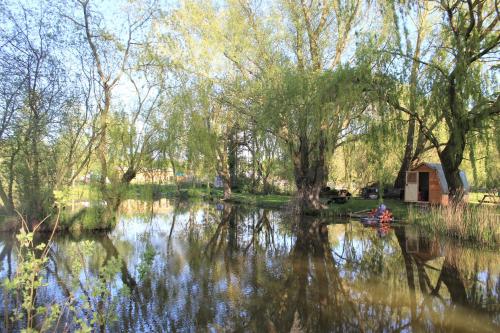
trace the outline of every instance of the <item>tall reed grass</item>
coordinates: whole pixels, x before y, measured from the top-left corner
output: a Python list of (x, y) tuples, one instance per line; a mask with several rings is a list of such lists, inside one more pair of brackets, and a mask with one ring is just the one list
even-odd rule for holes
[(462, 204), (443, 206), (432, 206), (427, 209), (419, 209), (414, 207), (410, 207), (408, 213), (408, 220), (413, 223), (422, 226), (431, 231), (446, 235), (463, 240), (467, 240), (489, 245), (500, 245), (500, 212), (495, 206), (484, 206), (461, 203)]

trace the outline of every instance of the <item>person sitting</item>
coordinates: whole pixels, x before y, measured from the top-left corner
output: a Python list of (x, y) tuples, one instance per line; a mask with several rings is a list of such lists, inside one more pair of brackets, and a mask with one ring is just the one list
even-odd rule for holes
[(377, 208), (375, 213), (375, 217), (380, 218), (387, 209), (387, 208), (384, 203), (380, 204), (378, 208)]

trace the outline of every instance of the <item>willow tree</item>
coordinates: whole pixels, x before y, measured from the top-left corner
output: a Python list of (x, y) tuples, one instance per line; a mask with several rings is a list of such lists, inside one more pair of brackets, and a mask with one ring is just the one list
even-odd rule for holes
[(315, 210), (323, 207), (318, 196), (327, 179), (326, 164), (329, 156), (352, 135), (364, 127), (361, 117), (370, 104), (365, 102), (365, 93), (360, 78), (367, 76), (366, 69), (360, 68), (355, 69), (341, 66), (334, 71), (316, 72), (306, 72), (298, 70), (284, 70), (271, 76), (266, 84), (265, 106), (259, 120), (267, 124), (271, 130), (285, 143), (291, 156), (298, 199), (303, 210)]
[(222, 181), (223, 189), (223, 196), (224, 200), (230, 199), (232, 195), (232, 186), (234, 182), (234, 171), (231, 170), (231, 163), (235, 163), (235, 157), (238, 147), (236, 143), (239, 127), (238, 115), (233, 107), (227, 104), (222, 102), (220, 97), (214, 91), (214, 87), (204, 87), (209, 89), (204, 91), (209, 94), (202, 95), (202, 103), (203, 107), (200, 111), (204, 122), (204, 128), (209, 145), (208, 156), (214, 156), (215, 170)]
[[(235, 182), (239, 160), (238, 152), (241, 146), (240, 137), (246, 124), (242, 117), (241, 109), (245, 102), (239, 86), (244, 82), (253, 78), (252, 73), (258, 72), (258, 68), (253, 62), (261, 53), (257, 52), (250, 34), (251, 24), (241, 24), (246, 18), (244, 14), (252, 15), (245, 9), (245, 2), (227, 1), (220, 6), (206, 1), (183, 1), (173, 13), (174, 20), (168, 20), (165, 24), (175, 32), (165, 38), (165, 47), (169, 61), (176, 63), (190, 83), (194, 104), (186, 110), (186, 118), (191, 120), (190, 138), (201, 137), (205, 138), (203, 143), (190, 144), (190, 148), (196, 148), (204, 158), (204, 165), (212, 164), (205, 170), (213, 170), (222, 179), (225, 199), (229, 199)], [(169, 43), (172, 39), (180, 41), (174, 45)], [(257, 23), (253, 21), (256, 28)]]
[(498, 90), (491, 76), (495, 65), (493, 60), (498, 57), (500, 38), (498, 31), (498, 22), (500, 18), (496, 1), (492, 0), (464, 1), (443, 1), (431, 1), (431, 9), (434, 15), (438, 15), (443, 22), (439, 27), (437, 40), (430, 50), (430, 54), (418, 56), (410, 54), (401, 54), (402, 57), (412, 59), (425, 67), (431, 73), (426, 84), (429, 88), (431, 101), (429, 107), (433, 111), (435, 119), (443, 119), (442, 124), (446, 132), (444, 141), (440, 130), (436, 127), (426, 125), (425, 116), (422, 112), (401, 106), (399, 109), (415, 118), (420, 125), (424, 134), (436, 149), (444, 170), (446, 179), (452, 196), (458, 199), (463, 188), (459, 172), (459, 168), (463, 160), (468, 136), (471, 132), (479, 130), (500, 114), (500, 104)]
[[(341, 65), (344, 57), (350, 48), (352, 36), (361, 19), (360, 12), (366, 2), (360, 0), (327, 2), (310, 0), (312, 1), (282, 1), (278, 2), (279, 24), (284, 26), (284, 31), (275, 28), (271, 33), (277, 46), (271, 52), (281, 54), (276, 68), (268, 69), (262, 77), (262, 83), (265, 88), (268, 102), (263, 117), (265, 123), (269, 121), (273, 133), (285, 142), (292, 160), (295, 182), (300, 205), (304, 209), (319, 209), (323, 207), (319, 199), (319, 192), (326, 183), (328, 176), (327, 157), (352, 129), (353, 121), (361, 114), (344, 103), (348, 100), (335, 101), (344, 92), (357, 90), (354, 86), (360, 78)], [(334, 86), (342, 81), (345, 86)], [(352, 100), (361, 95), (356, 92)]]
[(158, 112), (154, 115), (153, 126), (155, 132), (153, 138), (153, 147), (158, 153), (157, 161), (158, 159), (162, 165), (166, 163), (170, 164), (175, 184), (178, 192), (180, 192), (180, 185), (177, 179), (177, 175), (183, 155), (186, 151), (187, 141), (188, 137), (187, 132), (186, 109), (192, 109), (191, 96), (188, 92), (180, 92), (174, 95), (168, 103), (163, 103)]

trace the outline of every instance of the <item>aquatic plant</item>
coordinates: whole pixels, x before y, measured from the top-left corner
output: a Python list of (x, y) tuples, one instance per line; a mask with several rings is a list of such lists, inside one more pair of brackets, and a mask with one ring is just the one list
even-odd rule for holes
[(432, 206), (427, 209), (422, 209), (418, 210), (413, 207), (409, 207), (408, 220), (435, 232), (448, 235), (463, 240), (468, 240), (491, 245), (500, 244), (500, 215), (495, 207), (487, 206), (472, 205), (464, 203), (460, 203), (456, 205), (440, 206)]

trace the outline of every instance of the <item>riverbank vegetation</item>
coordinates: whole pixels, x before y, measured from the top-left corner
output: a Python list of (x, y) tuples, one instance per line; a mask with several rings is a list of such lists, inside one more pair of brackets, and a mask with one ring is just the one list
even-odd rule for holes
[[(379, 188), (403, 188), (405, 172), (422, 161), (442, 162), (453, 205), (460, 201), (463, 188), (458, 169), (465, 169), (475, 189), (500, 187), (498, 125), (500, 102), (498, 93), (499, 19), (495, 0), (483, 0), (472, 2), (423, 1), (411, 2), (354, 0), (336, 2), (275, 0), (267, 2), (235, 1), (212, 2), (186, 0), (170, 5), (148, 0), (102, 3), (94, 0), (46, 1), (36, 4), (29, 1), (5, 1), (0, 6), (0, 169), (0, 196), (5, 216), (14, 216), (18, 210), (31, 227), (69, 204), (67, 200), (82, 188), (90, 204), (82, 215), (84, 229), (112, 229), (116, 212), (126, 198), (151, 196), (201, 197), (279, 207), (287, 202), (290, 194), (299, 212), (334, 211), (340, 213), (361, 208), (360, 200), (329, 208), (319, 194), (326, 185), (356, 191), (374, 181)], [(448, 214), (444, 209), (431, 214)]]
[(408, 220), (431, 231), (463, 240), (489, 245), (496, 245), (500, 244), (500, 210), (491, 206), (468, 205), (460, 204), (461, 205), (442, 207), (440, 206), (418, 211), (420, 210), (414, 208), (410, 208), (408, 214)]

